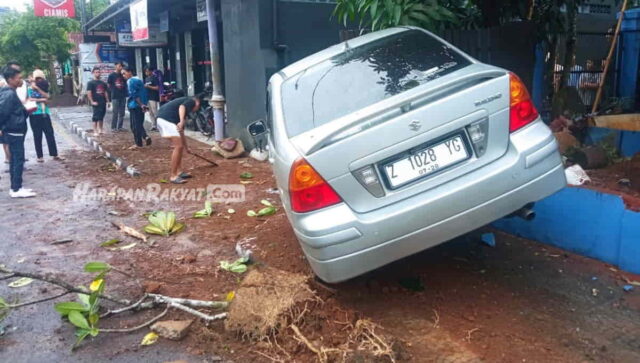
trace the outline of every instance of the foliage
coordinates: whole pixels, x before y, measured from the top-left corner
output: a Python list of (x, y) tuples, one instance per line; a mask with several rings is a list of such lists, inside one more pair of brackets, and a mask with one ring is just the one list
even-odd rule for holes
[(401, 25), (409, 25), (418, 26), (429, 30), (436, 31), (459, 24), (459, 18), (450, 10), (435, 0), (338, 0), (333, 14), (346, 26), (349, 21), (353, 22), (359, 20), (360, 28), (365, 27), (375, 31), (386, 28)]
[(214, 210), (213, 209), (212, 202), (210, 201), (206, 201), (205, 204), (205, 208), (202, 210), (198, 211), (194, 213), (194, 218), (206, 218), (211, 216)]
[(64, 302), (56, 304), (54, 308), (63, 318), (67, 318), (70, 323), (76, 327), (76, 341), (72, 349), (75, 349), (86, 337), (90, 335), (94, 337), (98, 335), (100, 331), (98, 327), (100, 318), (98, 313), (100, 305), (100, 300), (99, 296), (104, 292), (105, 286), (105, 278), (112, 266), (102, 262), (89, 262), (84, 267), (85, 271), (91, 273), (98, 273), (93, 279), (89, 288), (90, 294), (78, 294), (78, 298), (80, 302)]
[(157, 211), (151, 213), (148, 217), (149, 224), (144, 227), (145, 232), (152, 234), (163, 235), (165, 237), (179, 232), (185, 228), (185, 225), (176, 221), (176, 214), (173, 212)]
[(0, 62), (5, 63), (10, 60), (17, 60), (25, 70), (32, 70), (37, 67), (48, 70), (50, 61), (52, 58), (62, 63), (68, 58), (72, 45), (68, 40), (67, 33), (79, 30), (79, 23), (73, 19), (46, 17), (36, 17), (30, 9), (23, 13), (12, 13), (5, 16), (0, 24)]

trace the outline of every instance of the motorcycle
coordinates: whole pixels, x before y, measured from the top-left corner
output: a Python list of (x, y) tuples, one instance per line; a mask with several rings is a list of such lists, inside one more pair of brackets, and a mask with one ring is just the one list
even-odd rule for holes
[(194, 113), (192, 116), (192, 121), (195, 125), (197, 129), (201, 134), (209, 139), (214, 135), (214, 116), (213, 107), (211, 106), (209, 101), (211, 97), (213, 90), (211, 85), (208, 81), (205, 85), (205, 91), (206, 95), (200, 108), (198, 112)]
[(160, 95), (160, 105), (163, 105), (177, 98), (184, 97), (185, 93), (183, 89), (178, 89), (175, 81), (170, 82), (164, 82), (162, 91)]

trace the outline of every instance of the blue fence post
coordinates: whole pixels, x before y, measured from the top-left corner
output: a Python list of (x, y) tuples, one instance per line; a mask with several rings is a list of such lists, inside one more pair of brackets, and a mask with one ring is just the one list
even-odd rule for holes
[[(618, 93), (620, 97), (635, 99), (636, 89), (636, 84), (638, 73), (638, 64), (640, 52), (640, 9), (632, 9), (625, 11), (621, 26), (621, 31), (620, 35), (623, 46), (620, 53), (620, 74), (618, 88)], [(622, 14), (618, 13), (617, 18)]]

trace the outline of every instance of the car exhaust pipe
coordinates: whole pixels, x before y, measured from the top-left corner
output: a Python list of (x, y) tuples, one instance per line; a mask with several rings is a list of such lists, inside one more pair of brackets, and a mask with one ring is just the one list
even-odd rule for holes
[(531, 209), (527, 207), (523, 207), (525, 208), (522, 208), (516, 212), (515, 213), (516, 216), (521, 218), (527, 221), (532, 221), (536, 216), (536, 212)]

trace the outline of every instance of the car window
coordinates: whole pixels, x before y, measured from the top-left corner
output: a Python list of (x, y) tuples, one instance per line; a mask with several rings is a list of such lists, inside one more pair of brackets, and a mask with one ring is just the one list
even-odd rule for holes
[(288, 136), (292, 137), (400, 93), (470, 65), (470, 61), (454, 50), (421, 30), (409, 30), (391, 35), (349, 50), (321, 63), (315, 65), (289, 78), (282, 84), (282, 101)]

